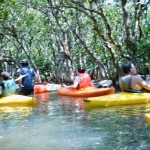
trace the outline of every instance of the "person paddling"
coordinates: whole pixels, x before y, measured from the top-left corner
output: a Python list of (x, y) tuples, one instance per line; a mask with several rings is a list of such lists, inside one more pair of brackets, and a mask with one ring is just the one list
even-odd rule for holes
[(19, 75), (20, 79), (18, 81), (20, 88), (19, 94), (24, 95), (31, 95), (33, 93), (34, 83), (36, 79), (36, 74), (33, 69), (31, 69), (29, 68), (29, 64), (27, 60), (25, 59), (24, 59), (20, 61), (21, 67), (17, 72), (19, 73)]

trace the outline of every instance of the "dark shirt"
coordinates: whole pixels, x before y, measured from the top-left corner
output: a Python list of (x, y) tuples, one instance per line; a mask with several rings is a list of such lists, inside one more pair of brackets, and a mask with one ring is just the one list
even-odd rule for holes
[(19, 69), (19, 74), (22, 75), (26, 75), (26, 76), (22, 78), (22, 86), (23, 84), (22, 90), (33, 90), (34, 86), (33, 80), (34, 82), (35, 72), (34, 71), (27, 67), (21, 67), (23, 68)]

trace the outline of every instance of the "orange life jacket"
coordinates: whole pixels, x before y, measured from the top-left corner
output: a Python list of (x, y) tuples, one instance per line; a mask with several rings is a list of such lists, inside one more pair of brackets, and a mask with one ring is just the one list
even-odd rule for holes
[(92, 81), (90, 75), (85, 73), (81, 73), (80, 75), (79, 73), (80, 82), (77, 88), (79, 89), (82, 88), (90, 86), (92, 86)]

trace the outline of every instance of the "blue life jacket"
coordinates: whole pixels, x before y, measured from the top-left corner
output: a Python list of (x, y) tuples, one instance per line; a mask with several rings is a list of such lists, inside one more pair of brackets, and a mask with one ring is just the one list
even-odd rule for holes
[(25, 90), (33, 90), (34, 85), (33, 81), (35, 76), (35, 72), (27, 67), (24, 67), (20, 69), (20, 74), (22, 75), (26, 75), (26, 76), (22, 78), (22, 85), (23, 85), (22, 89)]
[(2, 95), (0, 96), (7, 96), (11, 95), (15, 93), (17, 88), (15, 81), (12, 79), (8, 80), (4, 80), (2, 81), (3, 87)]

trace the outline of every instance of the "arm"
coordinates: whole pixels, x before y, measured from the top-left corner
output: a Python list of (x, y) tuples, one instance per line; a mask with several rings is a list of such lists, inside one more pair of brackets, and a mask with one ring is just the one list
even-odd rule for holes
[(150, 84), (149, 84), (146, 82), (140, 77), (138, 77), (138, 82), (139, 86), (140, 86), (145, 89), (150, 91)]
[(35, 76), (34, 79), (34, 84), (38, 83), (42, 83), (41, 77), (39, 71), (40, 70), (37, 70), (34, 76)]
[(79, 76), (76, 76), (74, 82), (72, 86), (73, 88), (77, 88), (77, 87), (79, 84), (80, 80)]
[(21, 75), (19, 76), (20, 78), (18, 81), (17, 79), (19, 87), (23, 87), (22, 82), (22, 80)]
[(73, 84), (73, 85), (68, 86), (64, 85), (66, 86), (63, 85), (63, 87), (70, 88), (77, 88), (78, 84), (79, 84), (80, 80), (78, 76), (76, 76), (74, 81)]
[(23, 87), (22, 82), (22, 78), (26, 76), (27, 75), (22, 75), (21, 73), (21, 69), (18, 69), (17, 72), (18, 78), (14, 80), (17, 82), (18, 82), (19, 87)]

